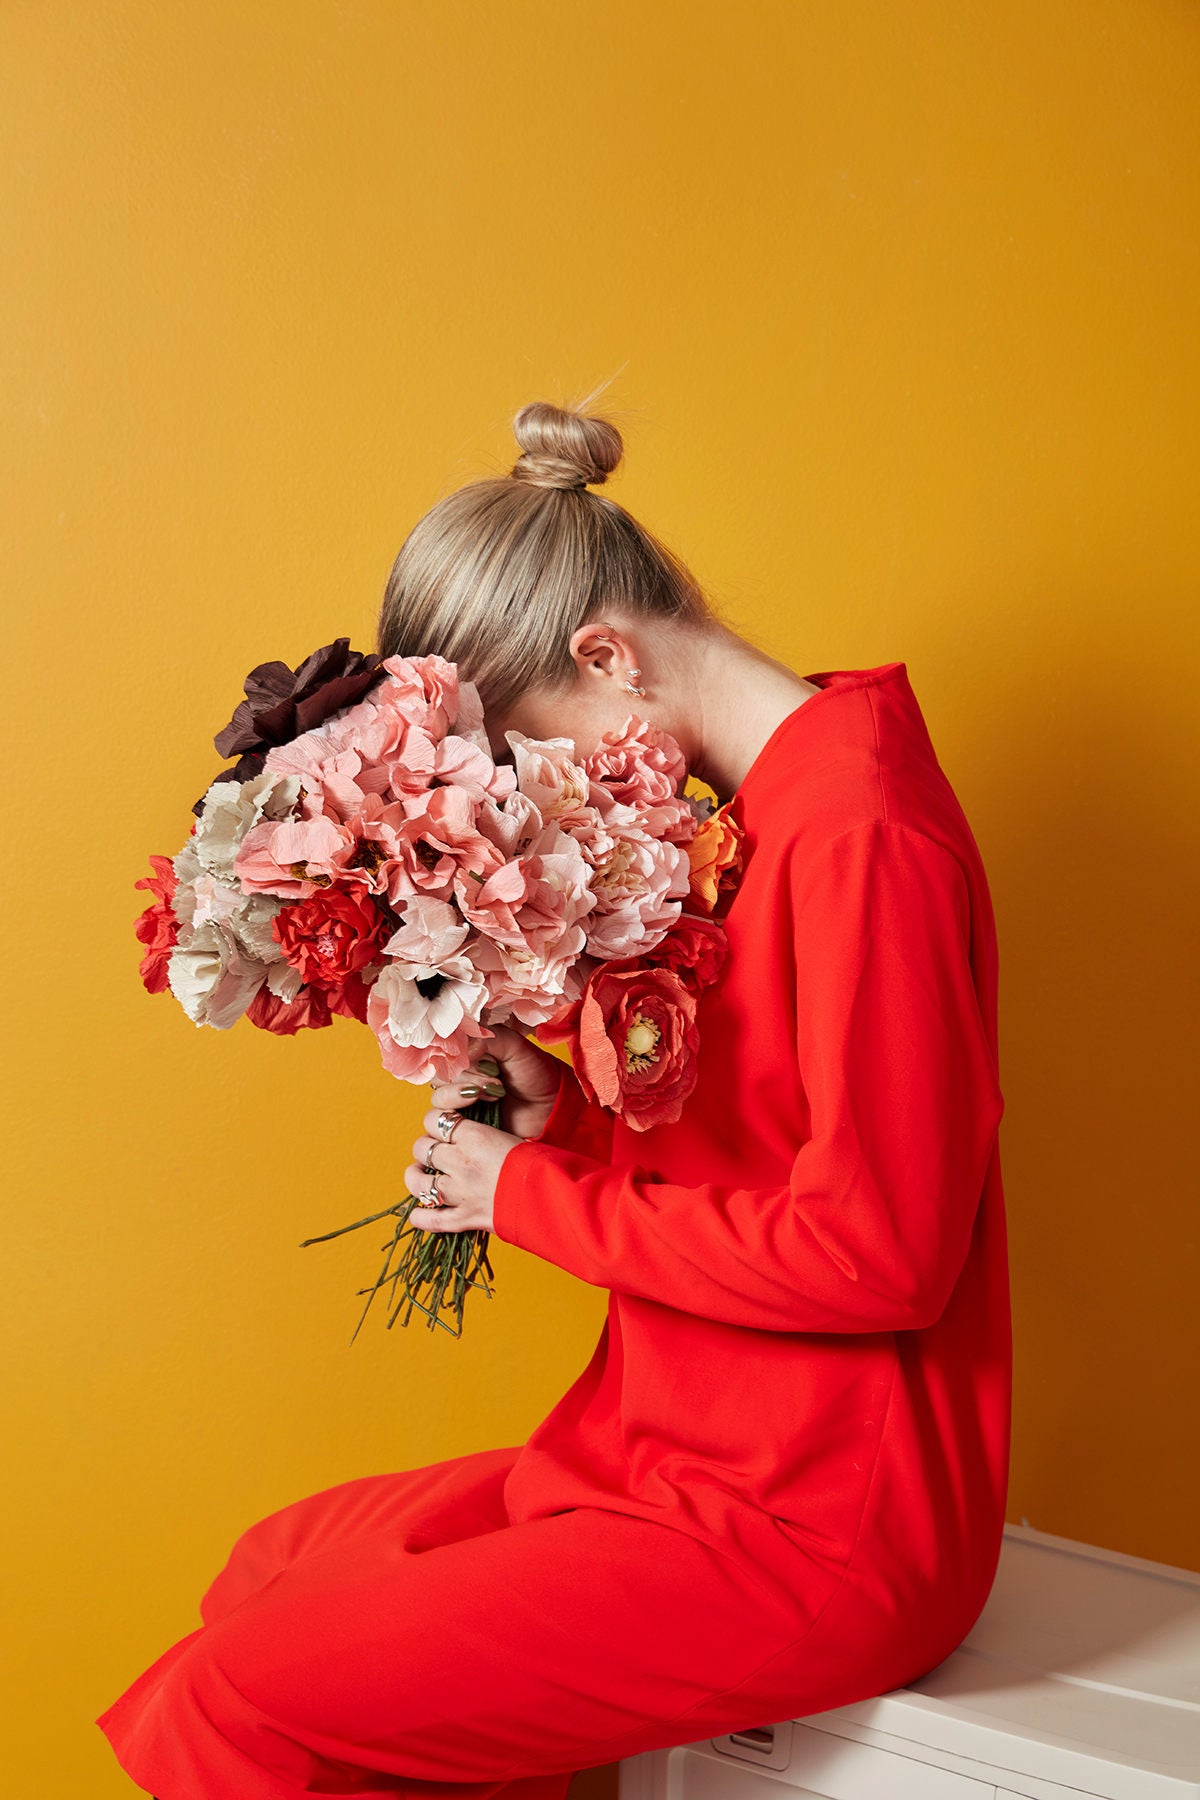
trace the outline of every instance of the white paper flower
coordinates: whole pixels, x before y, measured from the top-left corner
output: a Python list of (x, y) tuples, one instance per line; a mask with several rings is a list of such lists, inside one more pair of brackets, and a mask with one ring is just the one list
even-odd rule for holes
[(243, 1015), (268, 974), (265, 963), (246, 955), (237, 939), (223, 925), (210, 920), (183, 935), (172, 950), (168, 962), (168, 980), (171, 990), (194, 1023), (227, 1030)]
[(245, 782), (217, 780), (207, 790), (202, 811), (188, 847), (193, 848), (200, 867), (226, 881), (235, 882), (234, 857), (239, 844), (251, 827), (263, 819), (280, 820), (289, 816), (295, 809), (302, 783), (299, 776), (265, 769)]

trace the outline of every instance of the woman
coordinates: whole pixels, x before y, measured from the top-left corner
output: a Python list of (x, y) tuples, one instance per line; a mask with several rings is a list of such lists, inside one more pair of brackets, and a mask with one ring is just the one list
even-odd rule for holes
[[(402, 1182), (430, 1199), (410, 1215), (422, 1230), (486, 1230), (610, 1291), (606, 1320), (590, 1362), (525, 1443), (348, 1481), (287, 1505), (244, 1531), (200, 1603), (203, 1625), (163, 1654), (98, 1720), (131, 1776), (164, 1800), (289, 1800), (306, 1792), (465, 1796), (562, 1800), (572, 1772), (644, 1751), (836, 1707), (915, 1680), (959, 1644), (986, 1601), (999, 1555), (1008, 1473), (1011, 1343), (996, 1047), (996, 939), (985, 875), (973, 835), (936, 757), (902, 662), (798, 676), (721, 624), (682, 565), (613, 501), (589, 492), (618, 464), (622, 441), (610, 422), (537, 403), (516, 416), (522, 454), (510, 476), (470, 484), (436, 504), (401, 546), (381, 609), (382, 654), (443, 653), (480, 685), (495, 752), (507, 755), (506, 731), (570, 738), (581, 756), (632, 713), (665, 727), (742, 827), (743, 875), (721, 906), (730, 949), (719, 980), (700, 997), (698, 1080), (678, 1122), (637, 1133), (590, 1101), (565, 1063), (508, 1028), (486, 1042), (470, 1077), (436, 1087)], [(458, 1116), (487, 1083), (505, 1092), (502, 1130)]]

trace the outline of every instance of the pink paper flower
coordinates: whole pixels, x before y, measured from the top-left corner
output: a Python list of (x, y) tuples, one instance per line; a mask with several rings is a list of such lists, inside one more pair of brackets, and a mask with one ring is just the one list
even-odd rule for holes
[(407, 815), (395, 830), (396, 858), (386, 866), (390, 903), (399, 908), (410, 895), (424, 893), (443, 898), (476, 890), (505, 861), (502, 851), (476, 828), (476, 804), (465, 789), (455, 786), (432, 787), (424, 796), (403, 804)]
[(690, 865), (685, 849), (669, 840), (653, 838), (643, 826), (635, 806), (615, 802), (604, 822), (613, 842), (594, 867), (591, 885), (597, 903), (588, 924), (587, 953), (598, 958), (623, 958), (650, 950), (678, 917), (689, 890)]
[(538, 809), (544, 819), (566, 822), (570, 816), (583, 814), (588, 806), (590, 781), (583, 767), (575, 760), (573, 739), (564, 737), (536, 740), (514, 730), (507, 730), (504, 735), (513, 752), (517, 787)]
[(357, 840), (349, 827), (325, 814), (309, 819), (264, 820), (247, 831), (234, 858), (234, 872), (246, 890), (304, 899), (318, 888), (330, 885), (343, 861), (350, 855)]
[(487, 986), (468, 955), (458, 953), (432, 962), (409, 961), (390, 954), (371, 987), (367, 1005), (367, 1021), (379, 1040), (384, 1068), (408, 1082), (454, 1079), (469, 1064), (472, 1041), (493, 1035), (481, 1019), (487, 996)]
[(673, 797), (686, 776), (686, 763), (676, 740), (649, 721), (631, 716), (620, 729), (607, 731), (583, 765), (590, 779), (603, 785), (613, 800), (636, 806), (652, 805)]

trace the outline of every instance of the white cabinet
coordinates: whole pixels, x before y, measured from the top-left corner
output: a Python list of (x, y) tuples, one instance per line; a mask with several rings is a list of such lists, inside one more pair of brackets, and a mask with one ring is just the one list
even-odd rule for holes
[(620, 1800), (1200, 1800), (1200, 1574), (1019, 1526), (1007, 1525), (993, 1592), (970, 1634), (948, 1658), (911, 1685), (849, 1706), (627, 1758), (620, 1765)]

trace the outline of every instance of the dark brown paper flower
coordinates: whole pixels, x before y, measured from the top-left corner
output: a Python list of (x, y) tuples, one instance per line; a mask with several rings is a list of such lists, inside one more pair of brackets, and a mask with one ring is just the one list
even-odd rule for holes
[[(245, 782), (260, 772), (269, 749), (289, 742), (360, 699), (384, 674), (381, 655), (350, 650), (348, 637), (341, 637), (311, 653), (293, 670), (281, 661), (264, 662), (252, 669), (243, 682), (246, 697), (237, 707), (230, 721), (215, 735), (214, 744), (221, 757), (239, 756), (237, 763), (212, 779)], [(203, 794), (190, 809), (199, 816), (205, 803)]]

